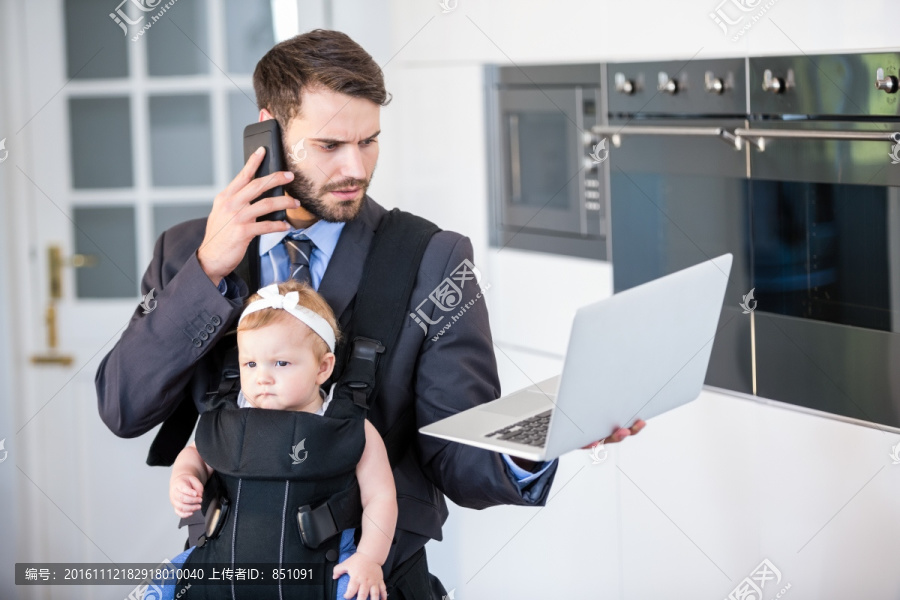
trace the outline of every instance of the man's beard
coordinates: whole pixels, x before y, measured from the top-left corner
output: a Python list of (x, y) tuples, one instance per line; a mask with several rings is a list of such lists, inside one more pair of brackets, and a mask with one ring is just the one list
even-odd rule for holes
[[(321, 187), (318, 193), (314, 193), (313, 184), (309, 178), (297, 170), (291, 169), (294, 175), (294, 179), (283, 186), (286, 193), (292, 197), (300, 201), (302, 207), (317, 218), (329, 222), (347, 222), (356, 218), (362, 208), (365, 195), (371, 181), (371, 177), (367, 180), (355, 179), (351, 178), (336, 182), (329, 181)], [(324, 198), (329, 192), (350, 187), (360, 189), (360, 198), (353, 201), (343, 201), (336, 204), (326, 202)]]

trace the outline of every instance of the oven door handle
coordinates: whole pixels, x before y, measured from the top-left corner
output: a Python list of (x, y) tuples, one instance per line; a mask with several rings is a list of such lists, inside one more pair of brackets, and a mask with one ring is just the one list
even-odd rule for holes
[(621, 136), (626, 135), (686, 136), (717, 137), (730, 145), (736, 150), (740, 150), (742, 146), (742, 140), (727, 129), (720, 127), (676, 127), (654, 126), (595, 126), (590, 130), (597, 135), (609, 135), (614, 146), (621, 147)]
[(740, 139), (746, 139), (754, 144), (760, 151), (764, 151), (766, 139), (820, 140), (845, 141), (876, 141), (900, 143), (900, 133), (895, 132), (891, 133), (858, 131), (787, 130), (757, 129), (736, 128), (734, 134)]
[(511, 188), (512, 200), (514, 204), (521, 201), (521, 164), (519, 143), (519, 132), (518, 115), (513, 114), (509, 116), (510, 163), (511, 173)]

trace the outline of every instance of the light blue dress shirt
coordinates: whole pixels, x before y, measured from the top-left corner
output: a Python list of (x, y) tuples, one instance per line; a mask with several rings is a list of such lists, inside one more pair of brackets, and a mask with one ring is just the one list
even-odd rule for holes
[(304, 229), (293, 229), (287, 232), (274, 232), (260, 236), (259, 251), (261, 271), (260, 272), (261, 286), (265, 286), (276, 282), (280, 283), (289, 279), (289, 269), (290, 265), (287, 252), (282, 242), (285, 237), (296, 232), (304, 233), (314, 244), (310, 258), (310, 272), (313, 288), (317, 290), (336, 247), (339, 238), (345, 224), (328, 222), (321, 220)]
[[(310, 258), (310, 273), (313, 288), (317, 290), (323, 277), (345, 224), (320, 220), (305, 229), (294, 229), (284, 232), (275, 232), (261, 235), (259, 246), (261, 287), (277, 282), (282, 282), (288, 279), (289, 263), (286, 249), (281, 242), (287, 235), (302, 231), (314, 244)], [(532, 473), (516, 465), (508, 455), (501, 454), (510, 471), (514, 476), (520, 491), (531, 482), (538, 478), (551, 466), (552, 462), (544, 462), (537, 472)], [(542, 493), (543, 485), (539, 483), (526, 494), (526, 498), (538, 499)], [(217, 287), (224, 296), (228, 290), (227, 280), (223, 278)]]

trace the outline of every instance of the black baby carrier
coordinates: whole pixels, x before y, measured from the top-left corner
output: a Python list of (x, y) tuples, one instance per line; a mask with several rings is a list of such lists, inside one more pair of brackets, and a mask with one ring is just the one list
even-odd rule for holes
[[(355, 470), (365, 447), (364, 420), (371, 404), (379, 399), (378, 366), (386, 363), (399, 335), (424, 250), (438, 226), (396, 208), (384, 216), (374, 237), (354, 304), (351, 321), (337, 347), (333, 397), (323, 415), (291, 411), (238, 409), (236, 400), (241, 385), (234, 334), (219, 343), (223, 357), (220, 384), (197, 426), (195, 441), (199, 452), (215, 471), (204, 489), (203, 510), (207, 520), (206, 531), (182, 568), (187, 575), (203, 568), (204, 582), (183, 578), (176, 589), (194, 581), (180, 599), (229, 598), (329, 600), (335, 598), (336, 580), (331, 577), (338, 560), (341, 532), (355, 527), (358, 544), (363, 510)], [(383, 437), (392, 468), (415, 438), (415, 409), (411, 405)], [(230, 579), (210, 582), (211, 569), (229, 569)], [(237, 271), (245, 281), (252, 281), (247, 272), (247, 256)], [(238, 581), (237, 568), (247, 568)]]

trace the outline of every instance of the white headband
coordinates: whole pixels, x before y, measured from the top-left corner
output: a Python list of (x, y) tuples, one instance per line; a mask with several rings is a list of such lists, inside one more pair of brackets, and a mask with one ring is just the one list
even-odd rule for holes
[(259, 289), (258, 294), (263, 298), (253, 302), (245, 308), (239, 320), (238, 325), (247, 315), (267, 308), (282, 309), (294, 316), (305, 324), (324, 340), (331, 352), (335, 350), (335, 338), (334, 331), (329, 323), (321, 316), (308, 308), (298, 305), (299, 299), (299, 294), (296, 290), (281, 296), (276, 283)]

